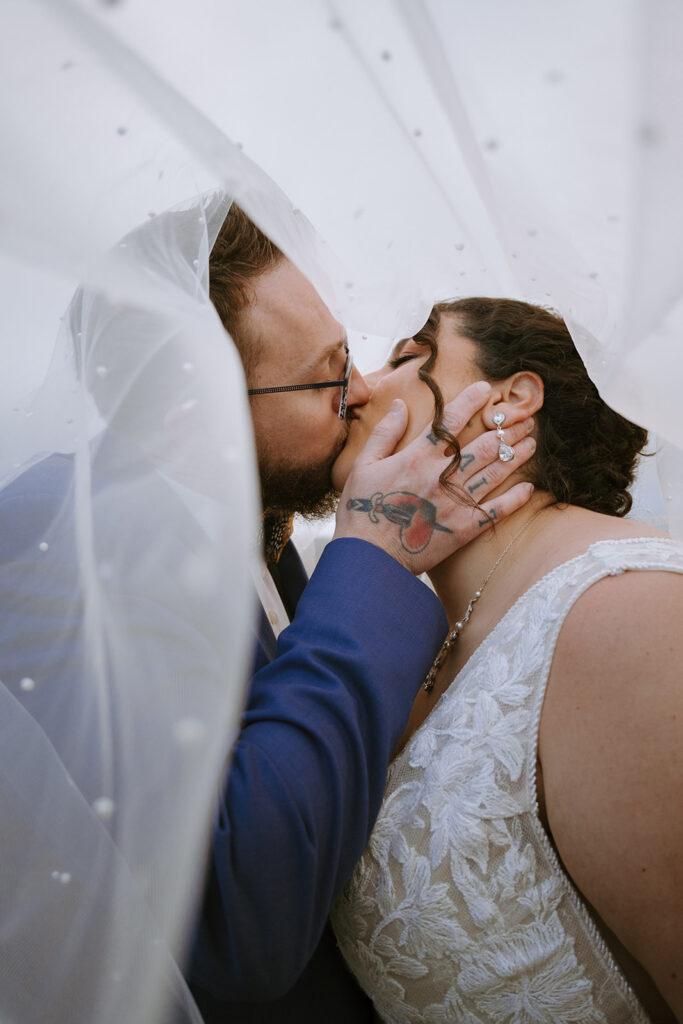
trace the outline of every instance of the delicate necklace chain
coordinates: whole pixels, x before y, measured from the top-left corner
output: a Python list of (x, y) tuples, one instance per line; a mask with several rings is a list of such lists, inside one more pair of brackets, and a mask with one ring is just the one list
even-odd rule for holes
[(454, 628), (449, 632), (440, 649), (422, 685), (427, 694), (432, 692), (438, 671), (445, 660), (451, 648), (457, 640), (462, 630), (469, 620), (474, 606), (481, 596), (486, 586), (496, 570), (513, 545), (537, 517), (548, 506), (544, 506), (535, 512), (514, 535), (503, 550), (489, 570), (485, 578), (468, 603), (466, 612), (462, 619), (456, 622)]

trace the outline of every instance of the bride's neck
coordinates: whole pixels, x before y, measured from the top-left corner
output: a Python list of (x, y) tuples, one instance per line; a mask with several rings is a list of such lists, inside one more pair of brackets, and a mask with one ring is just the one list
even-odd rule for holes
[[(494, 573), (507, 574), (514, 559), (523, 548), (527, 550), (528, 535), (534, 532), (533, 520), (552, 500), (550, 495), (538, 491), (526, 505), (492, 528), (488, 528), (477, 538), (432, 569), (428, 575), (445, 609), (450, 624), (462, 618), (468, 604), (482, 587), (487, 576), (498, 559), (502, 558)], [(493, 590), (495, 574), (489, 583)], [(511, 544), (510, 549), (504, 554), (506, 547)]]

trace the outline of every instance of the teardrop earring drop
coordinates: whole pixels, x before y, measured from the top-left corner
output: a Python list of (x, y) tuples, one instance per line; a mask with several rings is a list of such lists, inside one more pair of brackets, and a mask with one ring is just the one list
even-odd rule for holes
[(496, 430), (499, 441), (498, 457), (501, 462), (510, 462), (515, 456), (515, 450), (504, 441), (504, 433), (502, 428), (502, 424), (505, 419), (505, 415), (501, 412), (493, 414), (493, 421), (496, 427)]

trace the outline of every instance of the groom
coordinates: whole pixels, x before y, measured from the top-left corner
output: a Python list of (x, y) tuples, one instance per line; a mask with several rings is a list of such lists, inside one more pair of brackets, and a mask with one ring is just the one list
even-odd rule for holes
[[(341, 960), (325, 919), (368, 839), (380, 804), (390, 755), (405, 725), (414, 696), (448, 630), (445, 616), (434, 594), (415, 577), (474, 537), (479, 528), (470, 508), (445, 495), (437, 480), (448, 459), (425, 435), (400, 454), (390, 455), (405, 429), (405, 407), (394, 409), (378, 427), (352, 471), (337, 512), (336, 531), (309, 583), (290, 538), (292, 513), (323, 514), (333, 509), (330, 469), (346, 440), (349, 421), (361, 414), (370, 392), (362, 376), (352, 367), (343, 330), (306, 279), (234, 204), (221, 230), (210, 259), (211, 299), (240, 352), (248, 383), (263, 497), (263, 564), (255, 584), (262, 606), (247, 706), (216, 814), (204, 898), (188, 971), (194, 993), (207, 1024), (229, 1021), (372, 1021), (372, 1009)], [(404, 526), (383, 515), (358, 514), (373, 494), (405, 491), (439, 524), (418, 554), (402, 541)], [(474, 387), (461, 395), (447, 408), (447, 423), (456, 435), (487, 395)], [(471, 454), (485, 466), (494, 460), (496, 449), (482, 442)], [(508, 512), (503, 495), (496, 513)]]

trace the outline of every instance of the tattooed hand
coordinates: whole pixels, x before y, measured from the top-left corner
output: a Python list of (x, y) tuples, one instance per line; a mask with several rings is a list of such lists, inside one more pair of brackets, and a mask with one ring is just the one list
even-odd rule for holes
[[(396, 401), (390, 411), (374, 429), (363, 450), (355, 460), (340, 499), (335, 537), (355, 537), (367, 540), (382, 548), (417, 575), (429, 570), (490, 526), (493, 521), (503, 518), (526, 503), (532, 492), (530, 483), (518, 483), (505, 492), (487, 501), (487, 496), (496, 490), (535, 451), (535, 442), (528, 434), (532, 427), (532, 420), (509, 428), (505, 438), (515, 446), (515, 460), (505, 463), (498, 459), (499, 440), (494, 430), (483, 433), (463, 449), (460, 465), (452, 480), (464, 494), (462, 500), (445, 491), (439, 482), (439, 476), (452, 459), (426, 426), (424, 431), (402, 451), (394, 451), (406, 428), (407, 412), (404, 402)], [(474, 413), (484, 405), (490, 393), (490, 385), (483, 382), (469, 386), (446, 407), (444, 420), (449, 430), (457, 436)]]
[(450, 529), (437, 522), (435, 505), (425, 499), (406, 491), (399, 491), (384, 495), (378, 491), (371, 499), (351, 498), (347, 500), (347, 508), (353, 511), (363, 511), (368, 513), (370, 520), (374, 523), (379, 522), (379, 516), (383, 516), (391, 522), (399, 525), (399, 539), (403, 548), (411, 554), (417, 554), (427, 546), (435, 530), (451, 533)]

